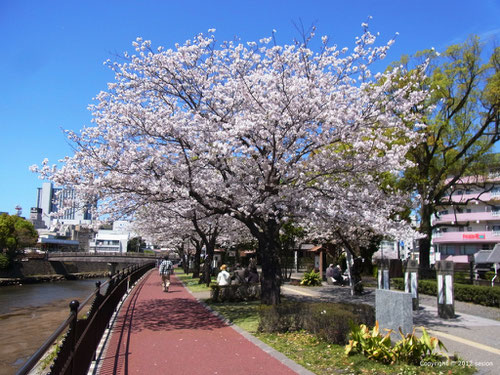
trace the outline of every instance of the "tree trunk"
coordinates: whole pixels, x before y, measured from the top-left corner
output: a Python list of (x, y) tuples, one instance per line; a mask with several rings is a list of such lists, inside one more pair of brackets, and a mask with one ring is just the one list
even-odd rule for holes
[(194, 257), (193, 274), (192, 278), (199, 278), (200, 276), (200, 260), (202, 248), (201, 246), (198, 246), (197, 245), (196, 250)]
[(281, 281), (278, 275), (281, 275), (281, 271), (279, 257), (279, 251), (280, 247), (279, 240), (279, 225), (273, 220), (268, 220), (264, 233), (261, 233), (258, 238), (259, 244), (259, 252), (262, 263), (261, 294), (261, 303), (268, 305), (276, 305), (280, 303), (280, 289)]
[(213, 246), (206, 246), (206, 255), (204, 266), (203, 275), (201, 279), (203, 284), (204, 282), (208, 288), (211, 282), (212, 265), (215, 247)]
[(211, 276), (212, 268), (211, 270), (212, 257), (210, 257), (207, 253), (203, 267), (203, 271), (201, 273), (200, 277), (199, 284), (206, 284), (208, 287), (211, 281)]
[(421, 216), (420, 233), (427, 237), (419, 239), (419, 264), (421, 272), (427, 272), (430, 268), (430, 251), (432, 236), (432, 227), (431, 222), (432, 210), (429, 205), (423, 205), (422, 208)]

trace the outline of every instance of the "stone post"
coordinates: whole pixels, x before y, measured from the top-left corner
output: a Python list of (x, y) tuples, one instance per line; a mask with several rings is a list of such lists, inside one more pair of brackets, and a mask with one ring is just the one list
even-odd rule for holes
[(381, 332), (385, 329), (392, 329), (396, 340), (400, 339), (398, 332), (400, 328), (405, 335), (413, 332), (413, 323), (412, 300), (410, 294), (399, 291), (377, 289), (375, 295), (375, 300), (376, 320), (378, 321)]
[(438, 313), (439, 317), (446, 319), (454, 318), (455, 315), (454, 310), (453, 275), (454, 269), (454, 265), (452, 261), (436, 261), (437, 281), (437, 293)]
[(109, 271), (110, 276), (113, 276), (116, 272), (117, 263), (113, 262), (109, 262), (108, 264), (107, 262), (108, 269), (108, 273)]
[(418, 268), (419, 266), (418, 261), (409, 259), (407, 262), (405, 273), (405, 292), (412, 294), (412, 302), (413, 310), (418, 310), (419, 306), (418, 287)]
[(389, 259), (381, 259), (378, 264), (378, 289), (382, 289), (389, 290), (390, 288), (389, 264)]

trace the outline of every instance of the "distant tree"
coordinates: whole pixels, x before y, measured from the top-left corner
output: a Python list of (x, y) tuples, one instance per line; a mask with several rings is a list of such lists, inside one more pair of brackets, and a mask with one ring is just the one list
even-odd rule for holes
[(284, 224), (281, 230), (280, 237), (280, 242), (281, 246), (280, 253), (280, 261), (282, 266), (281, 269), (282, 273), (281, 277), (284, 279), (290, 279), (293, 269), (294, 256), (294, 252), (297, 248), (300, 242), (304, 237), (305, 233), (304, 229), (290, 221)]
[(464, 176), (479, 176), (487, 172), (494, 144), (499, 140), (500, 74), (500, 48), (493, 49), (487, 61), (483, 61), (483, 49), (478, 37), (471, 37), (466, 42), (448, 47), (443, 53), (439, 54), (432, 50), (421, 51), (411, 58), (404, 57), (402, 62), (408, 66), (420, 63), (423, 58), (430, 60), (426, 73), (427, 79), (413, 82), (418, 90), (429, 90), (431, 94), (424, 106), (414, 109), (424, 115), (425, 127), (419, 129), (420, 142), (408, 152), (408, 157), (415, 165), (405, 170), (404, 178), (400, 181), (402, 189), (415, 192), (420, 233), (425, 236), (419, 239), (420, 267), (426, 270), (431, 265), (429, 259), (433, 228), (431, 220), (437, 208)]
[(130, 239), (127, 244), (127, 252), (141, 252), (141, 249), (144, 249), (145, 245), (146, 247), (146, 242), (140, 237), (135, 237), (131, 239)]
[(16, 255), (18, 251), (26, 247), (33, 246), (37, 243), (38, 238), (38, 234), (32, 223), (18, 216), (3, 214), (0, 217), (0, 250), (5, 253), (10, 260)]
[[(151, 203), (136, 212), (135, 219), (135, 225), (141, 233), (147, 233), (157, 240), (183, 250), (183, 245), (189, 243), (194, 247), (195, 251), (193, 262), (193, 278), (198, 277), (202, 270), (201, 281), (208, 285), (211, 281), (212, 263), (216, 246), (225, 243), (228, 247), (235, 243), (248, 237), (248, 231), (238, 222), (229, 216), (213, 214), (208, 211), (189, 198), (184, 199), (180, 199), (166, 203)], [(200, 271), (201, 256), (203, 248), (205, 251), (204, 268)]]

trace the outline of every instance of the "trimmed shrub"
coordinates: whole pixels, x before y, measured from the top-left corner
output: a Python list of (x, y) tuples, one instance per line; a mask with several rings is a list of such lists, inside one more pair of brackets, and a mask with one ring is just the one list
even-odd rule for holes
[(470, 285), (472, 284), (470, 276), (470, 272), (460, 271), (454, 273), (454, 283), (462, 284), (466, 284)]
[(260, 311), (260, 316), (259, 331), (264, 332), (289, 332), (301, 330), (305, 330), (332, 343), (339, 344), (346, 344), (350, 330), (350, 323), (355, 324), (366, 324), (371, 325), (375, 324), (375, 313), (373, 307), (362, 304), (356, 305), (352, 304), (334, 303), (284, 303), (277, 306), (261, 306)]
[(304, 329), (329, 342), (337, 344), (346, 344), (350, 330), (350, 324), (359, 321), (358, 317), (350, 311), (338, 307), (340, 306), (324, 303), (317, 303), (319, 304), (310, 305), (307, 314), (304, 318)]
[[(496, 307), (500, 307), (500, 288), (496, 287), (461, 284), (454, 283), (454, 298), (459, 301), (469, 302), (486, 306)], [(419, 293), (424, 294), (437, 296), (437, 282), (429, 280), (420, 280), (418, 288)], [(401, 290), (404, 290), (404, 279), (392, 279), (391, 281), (394, 288)]]
[(256, 300), (260, 298), (261, 294), (261, 290), (260, 283), (253, 283), (249, 284), (243, 283), (245, 284), (221, 286), (214, 284), (210, 285), (211, 290), (211, 294), (210, 298), (212, 302), (236, 302)]
[(266, 305), (261, 305), (259, 309), (259, 318), (260, 316), (258, 331), (271, 333), (272, 332), (276, 332), (281, 333), (297, 331), (303, 329), (303, 321), (306, 314), (307, 307), (306, 304), (300, 303), (291, 303), (288, 302), (277, 305), (270, 306)]

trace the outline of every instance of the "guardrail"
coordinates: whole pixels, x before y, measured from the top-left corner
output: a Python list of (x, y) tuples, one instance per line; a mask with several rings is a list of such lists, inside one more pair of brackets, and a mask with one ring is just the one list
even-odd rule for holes
[[(56, 358), (51, 367), (49, 375), (70, 375), (86, 374), (95, 355), (99, 343), (108, 325), (115, 310), (123, 296), (127, 293), (128, 289), (150, 269), (154, 267), (154, 262), (141, 266), (132, 266), (120, 271), (103, 284), (96, 283), (96, 291), (89, 296), (81, 305), (76, 299), (70, 303), (70, 315), (28, 360), (15, 375), (24, 375), (29, 373), (57, 339), (66, 331), (65, 335)], [(78, 314), (94, 296), (93, 302), (85, 319), (78, 319)], [(104, 295), (99, 292), (107, 284), (109, 284)]]

